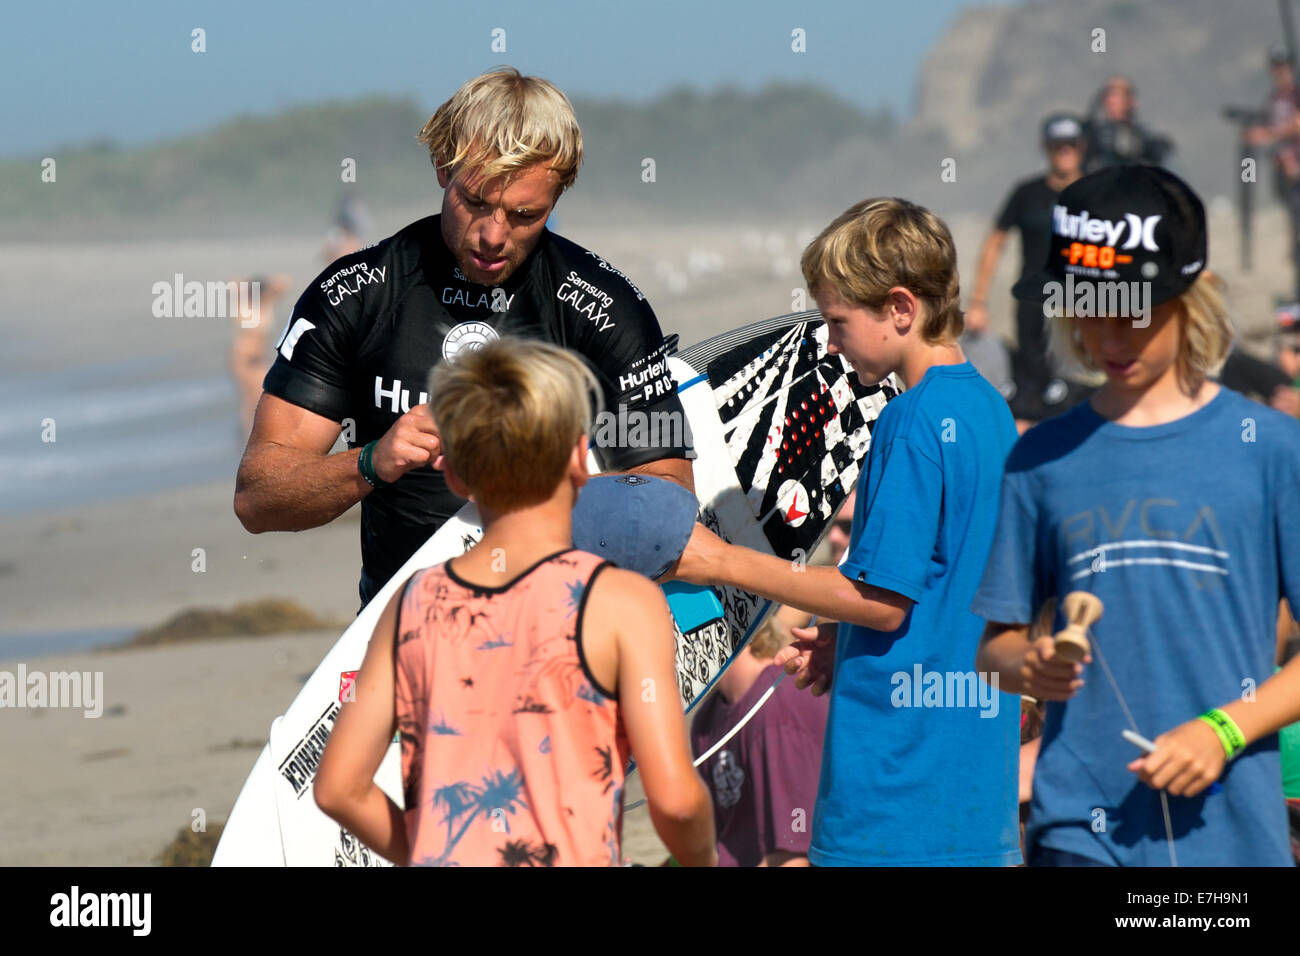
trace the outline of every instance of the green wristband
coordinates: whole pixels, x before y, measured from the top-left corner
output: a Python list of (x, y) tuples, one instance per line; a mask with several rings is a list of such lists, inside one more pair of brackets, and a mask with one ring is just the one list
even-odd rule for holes
[(1214, 730), (1222, 745), (1228, 760), (1234, 759), (1246, 746), (1244, 735), (1233, 719), (1220, 709), (1214, 708), (1197, 718), (1207, 723)]
[(358, 469), (363, 478), (373, 487), (377, 488), (388, 483), (380, 478), (374, 470), (373, 463), (373, 450), (378, 441), (376, 440), (364, 445), (358, 459)]

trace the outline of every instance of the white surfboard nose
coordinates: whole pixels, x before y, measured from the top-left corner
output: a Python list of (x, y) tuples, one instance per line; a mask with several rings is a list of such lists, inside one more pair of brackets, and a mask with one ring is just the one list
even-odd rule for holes
[[(274, 769), (269, 742), (262, 750), (232, 809), (215, 852), (211, 865), (215, 867), (234, 866), (262, 866), (281, 867), (286, 865), (280, 833), (280, 828), (274, 792)], [(277, 723), (283, 718), (276, 718)]]

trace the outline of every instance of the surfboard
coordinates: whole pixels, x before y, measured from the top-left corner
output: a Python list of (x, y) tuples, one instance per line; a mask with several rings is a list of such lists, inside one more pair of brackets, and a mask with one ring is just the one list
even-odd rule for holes
[[(880, 410), (899, 391), (894, 380), (864, 387), (843, 359), (827, 352), (827, 331), (817, 312), (803, 312), (760, 321), (714, 337), (669, 357), (695, 451), (693, 474), (702, 522), (727, 540), (791, 560), (806, 560), (825, 536), (840, 504), (854, 487)], [(383, 608), (412, 573), (465, 552), (482, 537), (477, 513), (471, 503), (439, 529), (365, 607), (322, 661), (284, 714), (273, 722), (268, 740), (235, 802), (213, 860), (213, 866), (359, 866), (388, 864), (315, 807), (311, 786), (320, 757)], [(674, 615), (679, 692), (688, 711), (706, 697), (720, 676), (773, 609), (770, 601), (732, 588), (708, 589), (675, 582), (663, 586)], [(400, 747), (394, 742), (375, 776), (376, 783), (401, 807)]]

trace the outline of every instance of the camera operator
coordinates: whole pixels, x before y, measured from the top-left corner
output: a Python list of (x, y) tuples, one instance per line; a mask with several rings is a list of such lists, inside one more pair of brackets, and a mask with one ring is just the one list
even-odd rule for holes
[(1296, 86), (1292, 58), (1286, 49), (1274, 48), (1268, 57), (1273, 89), (1264, 108), (1267, 124), (1248, 127), (1243, 131), (1247, 143), (1253, 146), (1272, 147), (1277, 194), (1287, 209), (1290, 223), (1289, 239), (1293, 264), (1295, 271), (1293, 292), (1296, 300), (1300, 302), (1300, 90)]
[(1085, 124), (1086, 152), (1084, 160), (1084, 172), (1089, 174), (1107, 166), (1120, 164), (1143, 163), (1162, 166), (1173, 149), (1172, 142), (1168, 138), (1155, 134), (1136, 122), (1137, 94), (1131, 80), (1126, 77), (1117, 75), (1109, 77), (1094, 101), (1090, 117)]

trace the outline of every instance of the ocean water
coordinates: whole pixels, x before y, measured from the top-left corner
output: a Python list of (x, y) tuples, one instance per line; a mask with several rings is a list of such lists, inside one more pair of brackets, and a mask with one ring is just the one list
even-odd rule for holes
[(97, 629), (29, 632), (0, 634), (0, 663), (6, 664), (29, 661), (46, 655), (79, 652), (121, 643), (133, 634), (134, 629)]
[(0, 378), (0, 513), (26, 513), (102, 501), (213, 480), (233, 480), (245, 439), (238, 421), (238, 403), (233, 381), (223, 373), (167, 378), (165, 361), (156, 355), (148, 358), (96, 363), (90, 355), (53, 373)]

